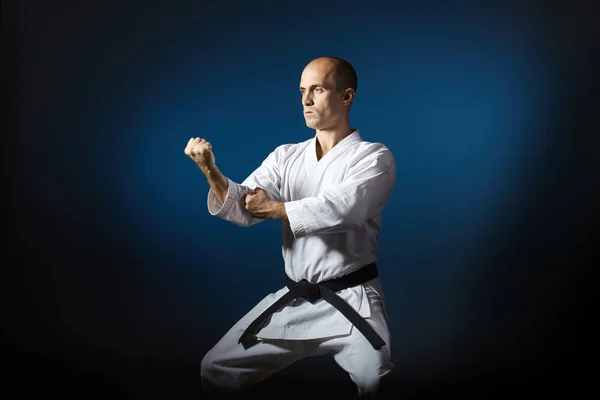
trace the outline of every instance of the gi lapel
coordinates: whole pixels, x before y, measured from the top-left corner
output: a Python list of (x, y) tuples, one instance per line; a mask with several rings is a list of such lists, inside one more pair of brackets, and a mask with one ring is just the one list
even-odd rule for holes
[(308, 168), (309, 171), (306, 179), (302, 185), (298, 194), (300, 198), (311, 196), (318, 188), (317, 182), (325, 172), (328, 166), (334, 161), (344, 154), (351, 146), (358, 143), (362, 140), (359, 132), (357, 129), (337, 144), (326, 154), (319, 160), (317, 159), (316, 144), (316, 135), (307, 149), (306, 159), (313, 168)]

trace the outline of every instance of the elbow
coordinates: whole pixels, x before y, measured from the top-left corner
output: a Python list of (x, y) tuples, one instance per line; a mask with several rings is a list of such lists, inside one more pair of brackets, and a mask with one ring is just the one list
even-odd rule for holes
[(253, 217), (246, 213), (245, 213), (244, 217), (237, 221), (236, 220), (236, 225), (240, 227), (249, 227), (257, 223), (258, 221), (257, 219)]
[(243, 221), (229, 221), (231, 222), (235, 225), (239, 227), (248, 227), (252, 225), (245, 220), (241, 220)]
[(250, 227), (254, 225), (263, 221), (263, 219), (252, 216), (249, 212), (245, 211), (244, 213), (243, 211), (243, 216), (241, 219), (237, 221), (237, 225), (241, 227)]
[(239, 211), (221, 217), (236, 226), (241, 227), (249, 227), (255, 224), (260, 221), (253, 217), (248, 213), (244, 211), (240, 212)]

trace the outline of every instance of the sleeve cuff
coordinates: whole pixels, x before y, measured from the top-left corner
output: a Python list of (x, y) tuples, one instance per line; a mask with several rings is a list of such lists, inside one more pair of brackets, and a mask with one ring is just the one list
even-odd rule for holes
[(296, 239), (303, 237), (307, 234), (306, 228), (302, 222), (301, 213), (301, 205), (300, 201), (291, 201), (283, 203), (285, 208), (289, 224), (293, 234)]
[(208, 193), (207, 202), (208, 210), (211, 215), (223, 218), (227, 216), (234, 206), (239, 200), (241, 196), (240, 195), (241, 189), (239, 185), (227, 178), (228, 180), (228, 188), (225, 200), (223, 204), (220, 203), (214, 194), (211, 188)]

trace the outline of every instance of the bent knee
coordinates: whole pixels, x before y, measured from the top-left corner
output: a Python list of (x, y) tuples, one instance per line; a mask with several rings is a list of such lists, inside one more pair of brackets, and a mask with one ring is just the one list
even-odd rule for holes
[(220, 364), (219, 359), (215, 356), (214, 351), (211, 350), (202, 358), (200, 372), (202, 383), (207, 386), (225, 389), (224, 385), (227, 381), (226, 376), (226, 372), (224, 366)]
[(357, 376), (353, 379), (358, 389), (359, 394), (364, 395), (372, 395), (377, 393), (380, 385), (381, 377), (375, 374), (362, 374), (361, 376)]
[(214, 359), (212, 356), (211, 352), (207, 352), (201, 361), (201, 371), (200, 373), (202, 378), (206, 377), (210, 377), (214, 368)]
[(202, 385), (206, 390), (225, 392), (232, 392), (239, 391), (244, 385), (245, 380), (242, 368), (237, 368), (224, 358), (219, 356), (214, 348), (206, 354), (201, 361), (200, 373)]
[(394, 368), (394, 366), (390, 361), (389, 363), (380, 365), (378, 368), (365, 368), (355, 372), (352, 377), (352, 379), (355, 383), (358, 389), (359, 394), (363, 396), (371, 396), (379, 393), (382, 385), (389, 377), (391, 372)]

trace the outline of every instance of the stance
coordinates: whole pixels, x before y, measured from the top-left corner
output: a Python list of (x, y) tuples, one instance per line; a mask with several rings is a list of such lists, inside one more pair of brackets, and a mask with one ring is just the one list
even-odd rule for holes
[(304, 117), (308, 127), (315, 130), (315, 135), (304, 142), (279, 145), (261, 163), (240, 185), (224, 176), (217, 167), (211, 144), (203, 138), (190, 138), (184, 153), (191, 158), (205, 175), (209, 185), (207, 204), (209, 213), (239, 226), (250, 226), (266, 219), (280, 220), (282, 235), (282, 251), (285, 272), (280, 289), (268, 295), (231, 327), (201, 361), (201, 380), (206, 393), (237, 393), (305, 357), (328, 354), (349, 374), (360, 395), (376, 395), (382, 378), (392, 370), (389, 329), (382, 286), (377, 270), (378, 237), (381, 229), (381, 215), (395, 184), (395, 161), (390, 151), (384, 144), (362, 140), (358, 130), (350, 126), (349, 113), (357, 88), (357, 76), (351, 64), (337, 57), (319, 57), (308, 63), (301, 74), (300, 87)]

